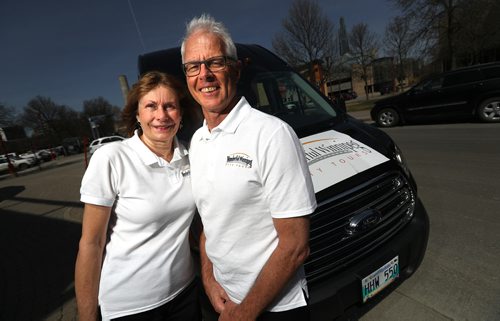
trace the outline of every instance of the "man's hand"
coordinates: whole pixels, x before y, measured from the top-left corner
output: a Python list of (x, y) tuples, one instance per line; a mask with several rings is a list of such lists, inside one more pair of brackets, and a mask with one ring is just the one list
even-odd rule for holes
[(214, 278), (204, 281), (205, 291), (215, 311), (220, 314), (224, 311), (226, 302), (231, 302), (226, 292)]
[(221, 312), (218, 320), (221, 321), (254, 321), (256, 320), (256, 316), (249, 315), (248, 311), (244, 311), (241, 305), (239, 305), (229, 300), (225, 303), (225, 305), (224, 310)]
[(200, 235), (200, 256), (201, 264), (202, 280), (206, 295), (207, 295), (214, 309), (217, 313), (221, 313), (225, 307), (225, 303), (229, 301), (229, 297), (226, 292), (222, 287), (216, 280), (213, 274), (213, 266), (211, 262), (206, 253), (205, 245), (206, 239), (203, 230)]

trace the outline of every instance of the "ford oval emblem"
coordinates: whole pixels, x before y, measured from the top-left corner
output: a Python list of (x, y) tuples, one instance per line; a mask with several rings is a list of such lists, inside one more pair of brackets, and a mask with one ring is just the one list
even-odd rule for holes
[(369, 208), (362, 211), (356, 214), (349, 219), (349, 223), (347, 227), (346, 226), (346, 231), (349, 236), (352, 236), (361, 232), (369, 230), (373, 228), (381, 221), (382, 217), (381, 212), (376, 209)]

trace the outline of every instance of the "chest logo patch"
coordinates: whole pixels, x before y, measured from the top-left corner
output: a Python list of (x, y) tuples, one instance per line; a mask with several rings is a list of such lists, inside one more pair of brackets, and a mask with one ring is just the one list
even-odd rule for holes
[(237, 167), (244, 168), (252, 168), (252, 164), (253, 160), (246, 154), (242, 153), (234, 153), (227, 156), (226, 165), (227, 166)]

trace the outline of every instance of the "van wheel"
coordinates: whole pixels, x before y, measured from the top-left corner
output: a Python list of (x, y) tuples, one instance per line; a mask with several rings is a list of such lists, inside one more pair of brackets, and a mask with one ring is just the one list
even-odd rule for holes
[(376, 120), (377, 125), (381, 127), (391, 127), (395, 126), (399, 124), (400, 120), (399, 113), (398, 115), (397, 111), (392, 108), (385, 108), (381, 110), (380, 110), (377, 115)]
[(477, 115), (481, 121), (486, 122), (500, 122), (500, 97), (494, 97), (481, 102), (477, 109)]

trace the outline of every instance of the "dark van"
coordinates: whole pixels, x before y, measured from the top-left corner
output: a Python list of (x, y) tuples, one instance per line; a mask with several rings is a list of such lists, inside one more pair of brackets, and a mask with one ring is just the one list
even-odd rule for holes
[(481, 64), (454, 70), (449, 72), (438, 74), (425, 79), (404, 93), (377, 101), (371, 111), (371, 117), (379, 127), (390, 127), (414, 121), (445, 119), (469, 119), (473, 116), (484, 122), (500, 122), (500, 63)]
[[(290, 124), (301, 139), (312, 177), (319, 208), (311, 215), (310, 247), (312, 252), (305, 265), (306, 275), (308, 281), (313, 320), (331, 320), (348, 314), (375, 301), (414, 273), (423, 259), (428, 239), (429, 223), (426, 211), (418, 196), (416, 184), (400, 150), (389, 136), (379, 129), (365, 124), (347, 115), (344, 109), (338, 107), (276, 55), (261, 46), (237, 44), (238, 57), (243, 65), (238, 91), (256, 108), (281, 118)], [(181, 68), (181, 57), (179, 47), (150, 53), (139, 56), (138, 65), (140, 74), (153, 70), (159, 70), (172, 74), (185, 81)], [(205, 320), (209, 319), (210, 305), (207, 300), (204, 310)]]

